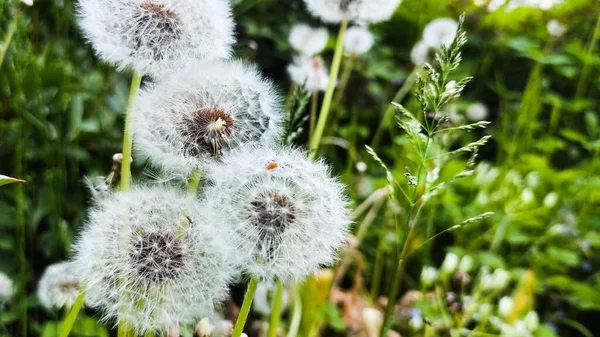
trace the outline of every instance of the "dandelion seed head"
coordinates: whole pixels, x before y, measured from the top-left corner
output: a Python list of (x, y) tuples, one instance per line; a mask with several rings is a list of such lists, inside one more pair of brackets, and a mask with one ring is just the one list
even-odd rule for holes
[(13, 294), (13, 282), (8, 276), (3, 273), (0, 272), (0, 310), (2, 305), (10, 301), (11, 298)]
[(432, 21), (425, 26), (423, 33), (423, 41), (428, 47), (435, 48), (439, 48), (442, 46), (448, 46), (452, 43), (455, 38), (458, 27), (458, 22), (452, 19), (448, 18), (439, 18)]
[(422, 65), (428, 61), (429, 52), (430, 48), (426, 42), (422, 41), (418, 41), (413, 47), (411, 51), (410, 56), (412, 63), (417, 66), (421, 66)]
[(566, 26), (559, 21), (557, 20), (552, 20), (550, 21), (549, 21), (546, 27), (549, 34), (555, 37), (559, 37), (563, 36), (566, 31)]
[(348, 29), (344, 37), (344, 44), (346, 52), (350, 54), (360, 55), (365, 53), (369, 51), (373, 46), (374, 40), (373, 36), (370, 31), (366, 28), (358, 26), (355, 26)]
[(321, 18), (324, 22), (337, 23), (346, 20), (354, 21), (361, 24), (377, 23), (378, 22), (389, 20), (402, 0), (305, 0), (308, 10), (315, 16)]
[(484, 120), (488, 118), (489, 116), (489, 111), (486, 105), (482, 103), (473, 103), (467, 107), (466, 113), (466, 117), (470, 120), (476, 122)]
[(122, 68), (130, 68), (141, 74), (157, 75), (177, 65), (177, 61), (189, 57), (205, 60), (210, 60), (229, 57), (231, 45), (234, 41), (233, 36), (233, 25), (230, 6), (227, 0), (83, 0), (79, 2), (78, 15), (79, 23), (85, 35), (101, 58)]
[(278, 139), (281, 132), (282, 114), (280, 99), (271, 82), (264, 79), (253, 66), (249, 66), (237, 61), (221, 61), (208, 64), (191, 60), (182, 71), (171, 75), (153, 87), (142, 91), (138, 97), (134, 106), (132, 127), (134, 135), (134, 145), (138, 153), (169, 174), (186, 177), (195, 169), (210, 161), (214, 160), (234, 148), (243, 144), (252, 143), (268, 145), (273, 143)]
[(51, 310), (70, 309), (75, 302), (81, 290), (81, 285), (77, 277), (72, 263), (68, 262), (61, 262), (47, 267), (40, 280), (38, 286), (38, 297), (45, 308)]
[(326, 46), (329, 38), (329, 34), (325, 28), (320, 28), (316, 29), (304, 24), (297, 24), (292, 29), (289, 36), (289, 42), (294, 49), (301, 54), (308, 56), (312, 56), (321, 53)]
[(310, 57), (303, 56), (295, 58), (294, 63), (290, 64), (287, 69), (291, 79), (295, 83), (300, 86), (304, 85), (306, 90), (313, 92), (324, 91), (327, 89), (330, 81), (328, 70), (325, 66), (323, 59), (320, 56)]
[[(321, 161), (313, 162), (302, 151), (277, 148), (245, 147), (234, 150), (220, 163), (215, 162), (207, 167), (204, 174), (213, 184), (205, 189), (207, 204), (206, 213), (210, 213), (216, 227), (228, 227), (233, 234), (231, 246), (235, 246), (239, 253), (240, 266), (252, 276), (267, 281), (277, 278), (286, 281), (303, 278), (317, 270), (322, 264), (329, 265), (335, 260), (335, 250), (344, 245), (350, 220), (342, 185), (330, 177), (328, 167)], [(274, 162), (278, 166), (268, 165)]]
[(75, 247), (74, 267), (79, 279), (85, 284), (87, 305), (102, 310), (104, 321), (122, 321), (140, 334), (150, 331), (166, 333), (179, 324), (190, 324), (212, 313), (215, 304), (221, 301), (227, 293), (227, 286), (230, 276), (227, 253), (222, 237), (203, 214), (199, 202), (191, 195), (163, 187), (137, 187), (127, 192), (116, 193), (111, 197), (100, 202), (90, 213), (88, 222)]

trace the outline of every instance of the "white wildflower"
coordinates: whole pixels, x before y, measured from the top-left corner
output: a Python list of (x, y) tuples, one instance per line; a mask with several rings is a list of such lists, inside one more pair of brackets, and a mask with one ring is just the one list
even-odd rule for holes
[(457, 269), (459, 263), (459, 259), (457, 255), (453, 253), (447, 253), (440, 269), (441, 273), (446, 275), (451, 274)]
[(482, 103), (474, 103), (470, 105), (469, 105), (466, 111), (466, 115), (468, 119), (475, 122), (482, 121), (487, 119), (489, 115), (489, 111), (486, 105)]
[(514, 303), (513, 299), (510, 297), (505, 296), (500, 299), (499, 303), (498, 312), (501, 317), (508, 317), (511, 313), (513, 309)]
[(3, 273), (0, 272), (0, 309), (3, 304), (9, 302), (13, 294), (13, 282), (8, 276)]
[(50, 310), (54, 309), (59, 310), (64, 308), (68, 310), (73, 306), (81, 290), (81, 285), (75, 274), (74, 267), (71, 262), (61, 262), (47, 267), (40, 280), (38, 286), (38, 297), (43, 306)]
[(430, 48), (425, 42), (421, 40), (414, 45), (411, 51), (410, 56), (412, 63), (417, 66), (421, 66), (422, 65), (428, 61), (429, 52)]
[(355, 166), (357, 171), (360, 173), (365, 173), (367, 171), (368, 167), (366, 163), (362, 161), (358, 161)]
[(558, 194), (555, 192), (551, 192), (547, 194), (543, 201), (543, 203), (546, 208), (552, 208), (557, 205), (558, 199)]
[(295, 62), (289, 65), (287, 69), (293, 82), (300, 86), (305, 85), (305, 89), (312, 92), (325, 91), (328, 87), (330, 80), (328, 70), (325, 66), (323, 59), (319, 56), (309, 57), (304, 56), (295, 58)]
[(344, 37), (344, 44), (346, 52), (350, 54), (358, 55), (363, 54), (369, 51), (372, 47), (374, 42), (374, 38), (371, 32), (366, 28), (359, 26), (355, 26), (348, 29)]
[(488, 5), (487, 9), (489, 12), (493, 12), (497, 10), (505, 4), (507, 0), (491, 0), (489, 4)]
[(213, 184), (205, 189), (207, 211), (211, 216), (213, 226), (220, 228), (231, 228), (235, 233), (229, 245), (236, 248), (241, 259), (240, 266), (253, 277), (268, 281), (277, 278), (285, 282), (294, 279), (301, 279), (317, 271), (320, 266), (332, 264), (335, 258), (335, 251), (344, 245), (347, 239), (347, 231), (350, 221), (343, 185), (329, 175), (330, 169), (321, 161), (311, 161), (303, 151), (277, 148), (239, 148), (223, 159), (223, 163), (213, 163), (206, 168), (205, 175)]
[(195, 327), (194, 330), (195, 335), (199, 337), (211, 337), (213, 333), (214, 327), (209, 319), (210, 318), (205, 317), (198, 322)]
[(497, 290), (499, 290), (503, 289), (507, 286), (510, 281), (510, 277), (511, 277), (510, 273), (503, 269), (495, 269), (492, 275), (493, 279), (493, 288)]
[(534, 332), (538, 329), (539, 325), (539, 317), (536, 311), (529, 311), (526, 315), (523, 320), (528, 331)]
[(559, 4), (563, 2), (563, 0), (512, 0), (508, 3), (507, 8), (509, 10), (513, 10), (517, 8), (523, 7), (538, 8), (544, 10), (548, 10), (555, 6), (555, 5)]
[(229, 57), (231, 45), (234, 41), (233, 34), (233, 24), (229, 1), (223, 0), (80, 0), (78, 13), (79, 23), (85, 35), (101, 58), (111, 63), (117, 64), (120, 68), (131, 68), (142, 74), (158, 74), (176, 65), (176, 61), (187, 58), (210, 60)]
[(383, 313), (379, 310), (375, 308), (369, 307), (365, 307), (362, 312), (362, 316), (365, 327), (367, 333), (366, 337), (377, 337), (380, 330), (383, 324)]
[(20, 1), (28, 6), (32, 6), (33, 4), (33, 0), (22, 0)]
[(74, 268), (86, 290), (87, 305), (103, 310), (103, 320), (118, 320), (124, 322), (139, 334), (149, 332), (166, 333), (179, 324), (190, 324), (212, 313), (214, 305), (225, 297), (230, 276), (229, 258), (222, 237), (226, 236), (222, 230), (213, 226), (200, 210), (200, 205), (194, 196), (160, 187), (138, 187), (127, 192), (116, 193), (112, 198), (104, 200), (91, 211), (87, 225), (75, 247)]
[(452, 19), (448, 18), (439, 18), (432, 21), (425, 26), (423, 33), (423, 40), (426, 45), (433, 48), (439, 48), (444, 45), (449, 46), (455, 38), (458, 27), (458, 22)]
[(315, 16), (320, 17), (324, 22), (336, 23), (345, 20), (354, 21), (363, 24), (374, 23), (389, 20), (392, 16), (402, 0), (305, 0), (308, 10)]
[(297, 24), (292, 29), (289, 36), (289, 42), (296, 51), (304, 55), (309, 56), (320, 54), (326, 46), (329, 38), (328, 31), (324, 28), (315, 29), (305, 24)]
[(469, 255), (464, 255), (461, 260), (458, 268), (461, 272), (467, 273), (471, 271), (474, 265), (474, 258)]
[(188, 175), (196, 168), (229, 150), (245, 143), (271, 144), (277, 140), (281, 131), (282, 112), (279, 97), (275, 92), (273, 84), (262, 77), (254, 66), (249, 66), (237, 61), (224, 61), (207, 64), (191, 60), (181, 73), (174, 74), (151, 88), (142, 91), (136, 100), (133, 112), (133, 121), (134, 145), (138, 152), (169, 173)]
[[(258, 312), (265, 316), (269, 316), (271, 312), (272, 300), (269, 299), (269, 293), (273, 293), (274, 288), (273, 284), (265, 282), (260, 282), (257, 287), (254, 297), (253, 304), (253, 308)], [(287, 307), (289, 303), (289, 294), (288, 290), (284, 288), (282, 293), (281, 302), (281, 307), (282, 309)]]
[(546, 27), (549, 34), (555, 37), (561, 37), (566, 31), (566, 26), (559, 21), (557, 20), (553, 20), (549, 21)]
[(522, 192), (520, 198), (523, 204), (525, 204), (525, 205), (530, 203), (535, 199), (535, 195), (531, 189), (529, 188), (525, 188)]
[(434, 267), (430, 266), (425, 266), (427, 267), (424, 267), (421, 273), (420, 279), (423, 286), (427, 287), (433, 284), (437, 279), (438, 274), (438, 270)]
[(418, 331), (422, 329), (424, 325), (423, 318), (420, 313), (415, 313), (413, 314), (412, 314), (410, 319), (409, 321), (409, 325), (414, 331)]

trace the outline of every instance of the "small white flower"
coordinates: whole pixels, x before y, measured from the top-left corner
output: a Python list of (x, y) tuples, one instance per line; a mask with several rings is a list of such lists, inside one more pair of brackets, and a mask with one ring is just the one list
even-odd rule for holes
[(1, 306), (5, 303), (9, 302), (13, 294), (13, 283), (11, 279), (6, 275), (5, 274), (0, 272), (0, 309), (1, 311)]
[(356, 169), (359, 173), (363, 173), (367, 171), (368, 167), (366, 163), (362, 161), (356, 163)]
[(411, 51), (410, 56), (412, 63), (417, 66), (421, 66), (422, 65), (428, 61), (429, 52), (430, 48), (425, 42), (421, 40), (414, 45)]
[(435, 267), (429, 266), (427, 266), (422, 269), (421, 276), (420, 275), (421, 283), (426, 287), (427, 287), (431, 285), (436, 281), (438, 275), (438, 271)]
[(409, 321), (409, 325), (414, 331), (418, 331), (422, 329), (424, 325), (423, 319), (420, 313), (417, 313), (413, 314)]
[(483, 319), (487, 317), (492, 313), (493, 307), (491, 304), (487, 303), (482, 303), (479, 307), (479, 312)]
[(474, 259), (470, 255), (467, 255), (463, 256), (460, 262), (458, 269), (462, 272), (467, 273), (471, 271), (474, 265)]
[(28, 6), (32, 6), (33, 4), (33, 0), (22, 0), (20, 1)]
[(311, 161), (303, 151), (278, 148), (238, 148), (223, 159), (223, 163), (213, 163), (206, 168), (205, 175), (213, 184), (205, 189), (207, 208), (205, 213), (210, 214), (212, 225), (218, 228), (230, 228), (233, 233), (229, 246), (236, 248), (241, 268), (254, 277), (267, 281), (277, 278), (285, 282), (301, 279), (317, 271), (320, 266), (329, 265), (334, 261), (337, 249), (341, 248), (347, 240), (347, 231), (350, 221), (343, 185), (329, 176), (330, 170), (322, 161)]
[(499, 290), (503, 289), (507, 286), (510, 281), (510, 273), (503, 269), (495, 269), (492, 275), (493, 277), (493, 288), (497, 290)]
[(426, 45), (432, 48), (439, 48), (443, 45), (448, 46), (452, 43), (455, 38), (458, 27), (458, 22), (452, 19), (448, 18), (439, 18), (432, 21), (425, 26), (423, 33), (423, 40)]
[(525, 188), (522, 192), (520, 198), (523, 204), (528, 204), (532, 202), (535, 198), (535, 194), (533, 192), (530, 188)]
[(491, 0), (489, 4), (488, 5), (487, 9), (489, 12), (493, 12), (497, 10), (506, 3), (507, 0)]
[(204, 317), (206, 318), (201, 319), (196, 325), (194, 329), (194, 333), (199, 337), (211, 337), (214, 329), (214, 327), (211, 323), (209, 319), (210, 318)]
[(555, 192), (551, 192), (547, 194), (543, 201), (544, 206), (547, 208), (552, 208), (557, 204), (558, 200), (558, 194)]
[(367, 307), (363, 309), (362, 314), (363, 321), (367, 332), (367, 337), (377, 337), (383, 323), (383, 313), (379, 310), (371, 307)]
[(83, 0), (79, 2), (78, 19), (85, 35), (101, 58), (111, 63), (117, 64), (120, 69), (131, 68), (139, 73), (157, 75), (174, 66), (176, 61), (190, 57), (195, 59), (210, 60), (229, 57), (231, 45), (234, 41), (233, 34), (233, 23), (229, 1), (224, 0)]
[(513, 309), (514, 303), (513, 299), (509, 297), (505, 296), (500, 299), (499, 303), (498, 312), (500, 316), (504, 317), (508, 317), (511, 313)]
[[(257, 287), (254, 297), (253, 304), (253, 308), (258, 312), (265, 316), (269, 316), (271, 312), (272, 301), (269, 297), (269, 293), (273, 293), (273, 284), (268, 283), (264, 282), (260, 282)], [(289, 303), (289, 294), (288, 289), (284, 288), (282, 293), (281, 304), (281, 308), (283, 309), (287, 307)]]
[(524, 318), (524, 322), (526, 327), (528, 331), (534, 332), (538, 329), (539, 325), (539, 317), (536, 311), (529, 311)]
[(38, 286), (38, 297), (43, 306), (49, 310), (59, 310), (63, 308), (70, 309), (73, 305), (81, 290), (81, 285), (75, 274), (74, 267), (71, 262), (61, 262), (47, 267), (40, 280)]
[(180, 73), (173, 74), (151, 88), (143, 90), (137, 98), (133, 111), (132, 127), (134, 136), (134, 145), (139, 153), (170, 174), (187, 176), (206, 161), (210, 161), (233, 148), (245, 143), (272, 144), (277, 140), (281, 131), (282, 111), (279, 98), (272, 83), (264, 79), (254, 66), (249, 66), (237, 61), (224, 61), (207, 64), (191, 60)]
[(305, 89), (312, 92), (324, 91), (329, 87), (330, 77), (328, 73), (328, 69), (325, 67), (323, 59), (319, 56), (311, 57), (304, 56), (295, 58), (295, 62), (289, 65), (287, 69), (293, 82), (300, 86), (305, 85)]
[(489, 111), (486, 105), (482, 103), (474, 103), (470, 105), (469, 105), (466, 111), (466, 115), (468, 119), (475, 122), (482, 121), (488, 118), (489, 114)]
[(369, 51), (372, 47), (374, 42), (374, 38), (371, 32), (366, 28), (358, 26), (355, 26), (348, 29), (344, 37), (344, 44), (346, 52), (350, 54), (358, 55), (363, 54)]
[(563, 0), (511, 0), (506, 7), (511, 10), (522, 7), (529, 7), (538, 8), (544, 10), (548, 10), (555, 6), (555, 5), (559, 4), (563, 2)]
[(374, 23), (389, 20), (392, 16), (402, 0), (305, 0), (308, 10), (315, 16), (320, 17), (323, 21), (331, 23), (337, 23), (346, 20), (354, 21), (361, 24)]
[(453, 253), (448, 253), (445, 257), (445, 258), (440, 269), (441, 273), (447, 275), (453, 273), (457, 268), (459, 263), (459, 259), (457, 255)]
[(226, 235), (223, 230), (212, 226), (210, 220), (201, 212), (199, 203), (193, 195), (161, 187), (137, 187), (127, 192), (116, 193), (112, 198), (104, 200), (90, 212), (88, 222), (75, 247), (74, 269), (86, 290), (86, 303), (91, 307), (102, 309), (104, 321), (117, 320), (124, 322), (139, 334), (149, 332), (166, 333), (179, 324), (190, 324), (211, 314), (215, 304), (221, 301), (227, 293), (227, 285), (231, 275), (228, 251), (222, 238)]
[(490, 274), (485, 274), (481, 276), (480, 282), (480, 286), (482, 290), (487, 291), (492, 290), (494, 289), (493, 276)]
[(328, 31), (324, 28), (315, 29), (305, 24), (297, 24), (292, 29), (289, 36), (289, 42), (294, 49), (301, 54), (308, 56), (320, 54), (326, 46), (329, 38)]
[(553, 36), (556, 37), (561, 37), (566, 31), (566, 26), (559, 21), (557, 20), (552, 20), (550, 21), (549, 21), (546, 27), (548, 32)]

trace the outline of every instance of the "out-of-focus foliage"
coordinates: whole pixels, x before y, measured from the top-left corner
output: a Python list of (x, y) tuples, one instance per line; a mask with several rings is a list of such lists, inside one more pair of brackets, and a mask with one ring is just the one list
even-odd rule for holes
[[(398, 178), (403, 176), (412, 154), (408, 136), (389, 119), (376, 137), (381, 120), (394, 95), (415, 69), (409, 55), (427, 23), (438, 17), (456, 18), (465, 11), (468, 41), (463, 50), (463, 64), (456, 70), (455, 79), (475, 76), (461, 97), (446, 108), (453, 124), (465, 119), (470, 104), (482, 101), (488, 108), (491, 125), (485, 130), (478, 129), (447, 138), (447, 145), (451, 150), (491, 133), (491, 142), (480, 149), (473, 175), (450, 184), (425, 206), (416, 228), (413, 246), (467, 218), (490, 211), (495, 215), (434, 239), (408, 258), (393, 328), (405, 335), (422, 335), (435, 328), (436, 333), (445, 333), (448, 326), (470, 329), (473, 303), (497, 305), (503, 295), (522, 304), (505, 322), (522, 321), (529, 310), (537, 310), (541, 326), (535, 336), (592, 336), (600, 305), (600, 85), (600, 3), (596, 0), (567, 0), (548, 10), (526, 7), (488, 12), (485, 0), (404, 0), (393, 19), (370, 28), (377, 40), (373, 49), (355, 60), (346, 90), (334, 106), (322, 153), (350, 186), (349, 193), (357, 206), (388, 185), (386, 174), (364, 149), (370, 144)], [(28, 184), (13, 184), (0, 188), (0, 270), (11, 277), (16, 287), (14, 299), (0, 314), (0, 335), (7, 331), (16, 336), (55, 336), (58, 323), (64, 314), (43, 309), (35, 294), (37, 282), (48, 264), (64, 260), (89, 207), (89, 195), (81, 178), (109, 175), (113, 154), (120, 151), (123, 113), (127, 98), (130, 77), (99, 61), (83, 40), (74, 19), (75, 2), (67, 0), (37, 0), (31, 8), (16, 0), (0, 2), (0, 173), (26, 180)], [(294, 54), (286, 39), (293, 24), (301, 22), (324, 25), (305, 11), (302, 0), (233, 0), (237, 30), (236, 56), (257, 63), (286, 93), (290, 85), (285, 69)], [(367, 220), (371, 226), (361, 235), (346, 276), (340, 276), (339, 293), (357, 295), (374, 307), (386, 300), (395, 270), (397, 236), (394, 217), (408, 210), (382, 196), (356, 219), (358, 229)], [(441, 278), (435, 286), (429, 288), (418, 281), (424, 266), (439, 266), (448, 251), (475, 259), (467, 282), (458, 272)], [(355, 333), (354, 318), (342, 298), (339, 305), (324, 304), (325, 335)], [(476, 302), (484, 270), (506, 269), (510, 275), (509, 285)], [(96, 323), (92, 310), (79, 318), (73, 333), (79, 336), (108, 336), (107, 328)], [(469, 158), (459, 158), (439, 173), (444, 181), (461, 171)], [(451, 291), (468, 313), (456, 318), (451, 305), (439, 306)], [(337, 26), (328, 26), (332, 37), (324, 56), (327, 64), (331, 64)], [(554, 19), (565, 25), (562, 36), (551, 35), (546, 25)], [(443, 327), (415, 326), (415, 316), (446, 323)], [(401, 103), (410, 111), (418, 111), (418, 103), (410, 93)], [(138, 174), (145, 163), (135, 161), (134, 180), (147, 179)], [(490, 329), (500, 335), (501, 329), (488, 321)], [(307, 137), (302, 135), (296, 141), (303, 144)]]

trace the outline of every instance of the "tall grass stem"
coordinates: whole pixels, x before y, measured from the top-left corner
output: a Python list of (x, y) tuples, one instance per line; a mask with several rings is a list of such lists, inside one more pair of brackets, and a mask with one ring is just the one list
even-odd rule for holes
[(258, 281), (256, 278), (252, 278), (249, 283), (248, 286), (239, 315), (238, 315), (232, 336), (233, 337), (240, 337), (243, 331), (251, 306), (258, 283)]

